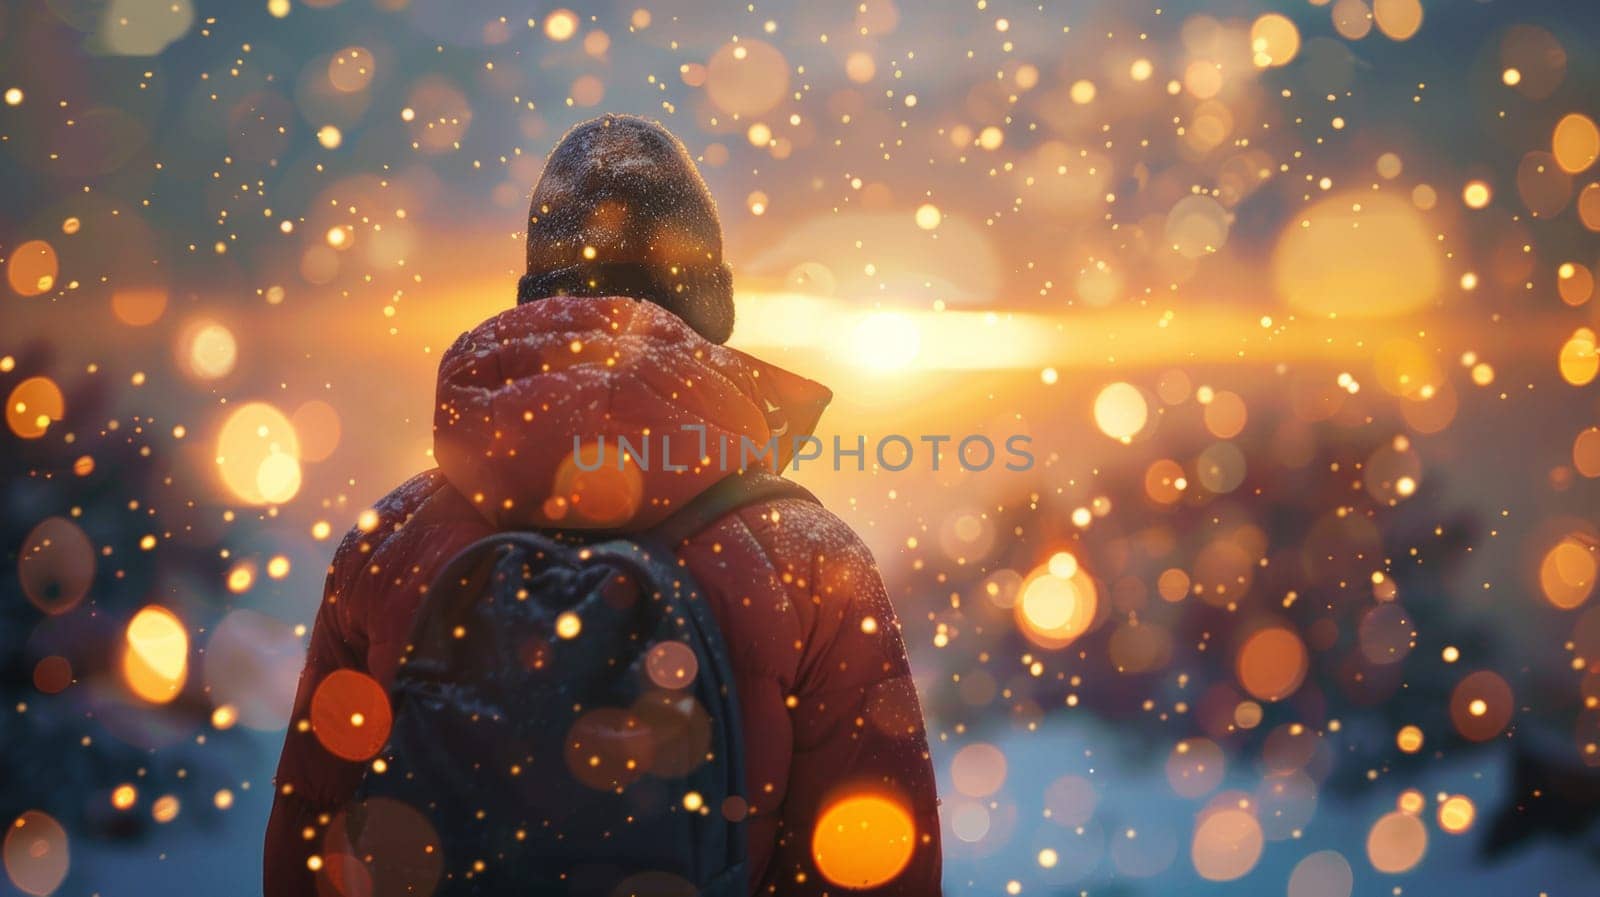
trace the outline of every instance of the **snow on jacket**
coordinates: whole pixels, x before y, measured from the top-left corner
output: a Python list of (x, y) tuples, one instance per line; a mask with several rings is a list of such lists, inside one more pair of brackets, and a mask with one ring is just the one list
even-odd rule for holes
[[(321, 680), (338, 669), (365, 672), (387, 689), (393, 679), (422, 592), (458, 549), (498, 529), (535, 527), (648, 528), (724, 475), (715, 446), (726, 437), (734, 447), (809, 434), (832, 394), (819, 384), (704, 339), (663, 308), (631, 299), (554, 297), (507, 309), (462, 336), (441, 360), (435, 417), (436, 469), (417, 475), (380, 501), (342, 541), (330, 566), (276, 777), (276, 798), (266, 837), (265, 884), (268, 897), (309, 897), (320, 892), (307, 859), (321, 853), (328, 821), (350, 800), (366, 768), (325, 751), (308, 721), (312, 696)], [(867, 789), (895, 793), (914, 818), (918, 841), (909, 865), (871, 894), (933, 895), (939, 892), (940, 853), (936, 798), (923, 724), (893, 608), (868, 548), (842, 521), (815, 503), (787, 498), (734, 511), (690, 540), (678, 553), (710, 601), (731, 656), (745, 732), (752, 894), (843, 894), (816, 869), (811, 850), (816, 817), (838, 796)], [(573, 464), (573, 434), (615, 450), (618, 435), (633, 441), (671, 433), (671, 464), (629, 465), (625, 477), (612, 459), (591, 473)], [(679, 463), (707, 444), (711, 464)]]

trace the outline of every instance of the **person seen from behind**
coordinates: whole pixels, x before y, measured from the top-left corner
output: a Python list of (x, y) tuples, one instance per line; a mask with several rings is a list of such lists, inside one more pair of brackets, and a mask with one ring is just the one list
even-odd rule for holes
[[(832, 395), (824, 386), (725, 346), (736, 322), (716, 205), (683, 145), (656, 122), (612, 114), (576, 126), (553, 151), (533, 195), (518, 303), (461, 336), (440, 361), (434, 424), (436, 468), (420, 473), (381, 499), (340, 544), (331, 563), (276, 776), (265, 850), (264, 890), (269, 897), (370, 894), (938, 895), (942, 868), (937, 798), (923, 721), (896, 617), (873, 557), (854, 531), (781, 474), (785, 451), (759, 456), (742, 471), (715, 457), (717, 444), (786, 445), (811, 432)], [(641, 445), (669, 434), (674, 457), (617, 460), (618, 439)]]

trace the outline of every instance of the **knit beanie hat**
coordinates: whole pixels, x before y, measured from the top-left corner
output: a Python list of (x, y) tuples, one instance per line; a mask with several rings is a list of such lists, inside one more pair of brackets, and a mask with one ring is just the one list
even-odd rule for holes
[(731, 334), (734, 318), (730, 271), (723, 262), (721, 228), (713, 198), (682, 143), (658, 123), (638, 116), (609, 114), (574, 126), (553, 150), (532, 196), (527, 233), (527, 272), (519, 281), (518, 304), (552, 296), (627, 296), (666, 307), (712, 343), (724, 343)]

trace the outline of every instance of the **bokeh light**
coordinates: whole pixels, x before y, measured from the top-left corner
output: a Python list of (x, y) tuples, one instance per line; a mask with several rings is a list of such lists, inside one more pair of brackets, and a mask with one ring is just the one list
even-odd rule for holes
[(1308, 664), (1307, 652), (1299, 636), (1289, 629), (1278, 627), (1267, 627), (1252, 634), (1239, 649), (1237, 660), (1237, 672), (1240, 683), (1249, 693), (1262, 700), (1275, 701), (1288, 697), (1298, 689), (1305, 676)]
[(1394, 811), (1386, 814), (1374, 822), (1369, 831), (1366, 844), (1368, 858), (1374, 869), (1382, 873), (1399, 874), (1410, 871), (1421, 861), (1428, 845), (1427, 829), (1416, 815), (1400, 811)]
[(17, 572), (23, 592), (30, 602), (46, 614), (63, 614), (73, 609), (89, 592), (96, 571), (96, 553), (90, 539), (76, 523), (64, 517), (49, 517), (34, 526), (23, 541), (17, 562)]
[(7, 826), (3, 844), (4, 867), (12, 884), (25, 893), (42, 897), (54, 893), (66, 878), (70, 864), (70, 851), (66, 832), (55, 818), (41, 811), (26, 811)]
[(1512, 690), (1501, 675), (1491, 670), (1481, 670), (1468, 675), (1459, 682), (1451, 695), (1449, 709), (1451, 719), (1462, 736), (1472, 741), (1486, 741), (1499, 735), (1509, 723), (1515, 710)]
[(1589, 168), (1600, 154), (1600, 130), (1591, 118), (1580, 113), (1572, 113), (1563, 117), (1556, 125), (1552, 139), (1552, 150), (1555, 160), (1563, 171), (1570, 173), (1579, 173)]
[(30, 240), (17, 245), (11, 252), (5, 263), (7, 281), (13, 291), (20, 296), (35, 296), (48, 292), (54, 287), (59, 270), (59, 263), (55, 249), (47, 242), (40, 240)]
[(1597, 571), (1596, 541), (1574, 535), (1565, 537), (1552, 546), (1545, 554), (1539, 568), (1539, 582), (1545, 598), (1558, 608), (1568, 610), (1578, 607), (1588, 600), (1594, 588)]
[(338, 447), (342, 436), (342, 425), (339, 413), (333, 405), (320, 399), (314, 399), (297, 406), (290, 418), (290, 423), (300, 442), (301, 460), (308, 462), (320, 462), (329, 459)]
[(1069, 565), (1047, 563), (1029, 575), (1020, 588), (1020, 597), (1015, 606), (1015, 616), (1019, 626), (1028, 639), (1041, 647), (1055, 649), (1064, 647), (1083, 635), (1095, 621), (1098, 605), (1098, 591), (1092, 579), (1075, 563)]
[(668, 689), (682, 689), (691, 686), (698, 675), (699, 665), (695, 652), (688, 645), (678, 641), (664, 641), (652, 647), (646, 655), (646, 671), (649, 678), (657, 687)]
[(372, 677), (355, 670), (335, 670), (317, 684), (312, 695), (309, 718), (312, 730), (320, 744), (335, 756), (352, 761), (365, 761), (377, 754), (387, 740), (392, 723), (392, 712), (386, 690)]
[(143, 327), (152, 324), (161, 318), (167, 307), (169, 298), (166, 290), (158, 287), (135, 287), (116, 290), (112, 295), (111, 301), (113, 313), (120, 322), (131, 327)]
[(1167, 760), (1166, 771), (1168, 782), (1175, 793), (1187, 798), (1197, 798), (1213, 792), (1223, 782), (1226, 769), (1226, 760), (1222, 749), (1210, 739), (1196, 738), (1180, 741), (1174, 746)]
[(1205, 814), (1196, 828), (1191, 847), (1191, 857), (1197, 872), (1203, 878), (1214, 881), (1230, 881), (1244, 877), (1252, 870), (1260, 858), (1264, 844), (1261, 826), (1254, 815), (1244, 809), (1228, 808)]
[(61, 420), (66, 412), (64, 396), (59, 386), (49, 377), (30, 377), (15, 386), (10, 392), (6, 401), (5, 413), (7, 425), (14, 434), (25, 439), (35, 439), (43, 436), (54, 422)]
[(1279, 293), (1293, 308), (1321, 315), (1393, 315), (1427, 306), (1441, 285), (1440, 258), (1435, 239), (1420, 216), (1409, 204), (1382, 194), (1357, 193), (1323, 199), (1295, 217), (1279, 237), (1272, 259), (1273, 280)]
[(763, 41), (747, 39), (728, 43), (714, 53), (707, 63), (706, 95), (716, 107), (726, 113), (743, 116), (756, 116), (767, 112), (779, 103), (788, 90), (788, 65), (782, 53), (772, 45)]
[(552, 40), (560, 42), (570, 39), (576, 32), (579, 24), (577, 15), (573, 11), (563, 8), (558, 8), (547, 15), (544, 24), (545, 35)]
[(812, 837), (811, 853), (819, 871), (826, 880), (841, 887), (860, 890), (882, 886), (896, 878), (909, 862), (916, 845), (916, 829), (911, 815), (901, 802), (891, 796), (876, 794), (861, 794), (838, 799), (823, 810), (817, 819)]
[[(569, 515), (595, 526), (613, 525), (632, 517), (642, 500), (643, 480), (637, 464), (625, 453), (622, 461), (618, 461), (619, 447), (615, 441), (611, 441), (608, 449), (605, 442), (588, 443), (577, 448), (563, 460), (556, 472), (551, 498), (544, 505), (544, 515), (555, 520), (565, 519)], [(581, 451), (585, 466), (595, 468), (585, 471), (576, 458)]]
[(1561, 376), (1571, 386), (1583, 386), (1593, 381), (1600, 370), (1600, 352), (1597, 347), (1595, 330), (1585, 327), (1580, 327), (1574, 331), (1561, 348), (1558, 360)]
[(179, 361), (190, 375), (199, 380), (214, 380), (225, 377), (233, 371), (237, 361), (238, 345), (233, 332), (219, 322), (203, 321), (189, 325), (184, 331), (179, 343)]
[(256, 402), (244, 405), (231, 413), (223, 425), (217, 439), (216, 462), (223, 482), (237, 498), (251, 504), (279, 504), (289, 501), (298, 493), (301, 484), (300, 447), (298, 436), (290, 421), (276, 408), (266, 403)]
[(1251, 26), (1251, 47), (1256, 65), (1262, 67), (1286, 65), (1294, 58), (1300, 47), (1299, 30), (1290, 19), (1280, 14), (1268, 13), (1257, 18)]
[(565, 746), (565, 758), (567, 769), (577, 781), (598, 791), (611, 791), (632, 785), (655, 767), (655, 743), (650, 727), (639, 715), (620, 708), (603, 707), (586, 711), (574, 722), (567, 735)]
[(1296, 864), (1290, 876), (1287, 891), (1287, 897), (1350, 897), (1353, 889), (1354, 875), (1349, 863), (1338, 851), (1324, 850), (1308, 854)]
[(1377, 26), (1386, 37), (1396, 41), (1404, 41), (1414, 36), (1423, 24), (1424, 10), (1420, 0), (1372, 0), (1373, 17)]
[(122, 673), (128, 688), (140, 698), (151, 703), (162, 704), (175, 699), (187, 680), (189, 644), (188, 632), (181, 621), (170, 610), (152, 604), (139, 611), (127, 625), (122, 660)]
[(1438, 822), (1441, 829), (1450, 834), (1462, 834), (1470, 829), (1476, 816), (1476, 808), (1470, 798), (1462, 795), (1453, 795), (1443, 800), (1439, 805), (1437, 813)]
[(1111, 383), (1101, 389), (1094, 401), (1094, 420), (1101, 432), (1114, 439), (1126, 442), (1145, 428), (1149, 412), (1145, 398), (1138, 388), (1125, 382)]
[(998, 791), (1004, 783), (1006, 775), (1006, 759), (1004, 753), (991, 744), (979, 743), (965, 746), (956, 753), (951, 762), (951, 779), (958, 791), (970, 797), (986, 797)]

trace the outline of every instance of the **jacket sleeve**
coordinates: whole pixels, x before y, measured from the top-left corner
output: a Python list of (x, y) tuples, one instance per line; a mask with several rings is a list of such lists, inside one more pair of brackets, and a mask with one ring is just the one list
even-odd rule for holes
[[(793, 735), (793, 753), (775, 852), (761, 891), (782, 894), (861, 894), (924, 897), (940, 894), (941, 850), (935, 781), (920, 708), (899, 626), (880, 574), (866, 546), (839, 518), (816, 507), (815, 519), (804, 521), (809, 562), (793, 566), (810, 578), (794, 582), (794, 594), (810, 603), (802, 617), (802, 649), (792, 695), (788, 696)], [(900, 848), (910, 853), (898, 870), (896, 849), (874, 839), (905, 835)], [(896, 808), (887, 818), (858, 808), (877, 806), (867, 798), (885, 799)], [(844, 823), (854, 834), (869, 818), (872, 829), (859, 837), (838, 835), (837, 824)], [(840, 844), (851, 845), (841, 859)], [(848, 881), (852, 869), (862, 877)]]
[(301, 675), (275, 779), (274, 802), (267, 829), (264, 854), (264, 890), (270, 897), (315, 897), (318, 893), (310, 858), (321, 854), (324, 832), (331, 818), (350, 799), (361, 779), (365, 765), (343, 760), (323, 749), (310, 727), (310, 705), (318, 683), (337, 669), (365, 669), (364, 657), (346, 638), (348, 615), (346, 596), (354, 573), (365, 563), (366, 550), (360, 529), (354, 529), (340, 545), (326, 579), (323, 600), (314, 624), (306, 662)]
[[(354, 670), (384, 681), (390, 671), (371, 668), (383, 660), (381, 648), (409, 631), (414, 606), (403, 600), (409, 588), (426, 579), (424, 544), (437, 554), (475, 536), (482, 524), (470, 507), (458, 507), (458, 497), (436, 469), (418, 474), (379, 500), (341, 542), (330, 565), (275, 778), (275, 799), (266, 834), (264, 857), (264, 892), (271, 897), (312, 897), (319, 894), (318, 880), (307, 861), (322, 856), (326, 828), (352, 797), (366, 769), (366, 763), (343, 760), (324, 748), (310, 726), (310, 708), (317, 688), (327, 676), (339, 670)], [(325, 880), (319, 891), (333, 893)]]

